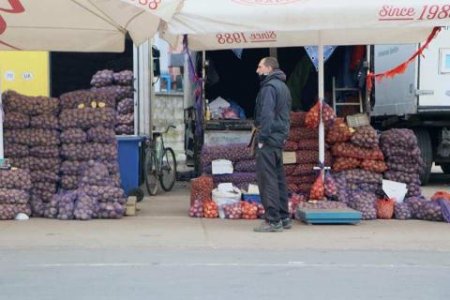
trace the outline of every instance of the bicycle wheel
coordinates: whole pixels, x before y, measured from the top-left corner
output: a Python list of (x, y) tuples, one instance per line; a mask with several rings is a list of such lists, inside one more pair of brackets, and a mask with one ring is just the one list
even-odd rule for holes
[(173, 187), (175, 183), (176, 179), (176, 162), (175, 155), (174, 151), (170, 148), (165, 148), (164, 151), (162, 158), (161, 165), (160, 183), (164, 191), (170, 191)]
[(154, 155), (151, 149), (147, 149), (145, 156), (144, 167), (145, 168), (144, 172), (146, 187), (149, 194), (150, 195), (155, 195), (158, 191), (158, 176), (156, 168), (155, 160)]

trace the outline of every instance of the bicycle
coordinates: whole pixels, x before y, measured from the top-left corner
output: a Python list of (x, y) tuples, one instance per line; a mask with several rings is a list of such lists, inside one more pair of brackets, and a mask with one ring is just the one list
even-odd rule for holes
[(165, 147), (164, 143), (163, 134), (165, 134), (172, 128), (177, 128), (173, 125), (169, 125), (164, 132), (153, 131), (152, 138), (145, 141), (146, 145), (144, 165), (144, 174), (147, 191), (151, 195), (156, 195), (158, 191), (158, 181), (164, 191), (170, 191), (174, 186), (176, 179), (176, 161), (175, 154), (172, 148), (169, 147)]

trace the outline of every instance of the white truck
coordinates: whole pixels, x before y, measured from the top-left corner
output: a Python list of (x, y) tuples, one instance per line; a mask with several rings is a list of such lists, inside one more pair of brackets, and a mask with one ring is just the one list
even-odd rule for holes
[[(399, 127), (412, 129), (416, 134), (425, 164), (425, 168), (421, 178), (423, 184), (427, 183), (429, 179), (433, 162), (441, 167), (445, 174), (450, 174), (450, 156), (442, 156), (442, 151), (437, 150), (442, 141), (442, 133), (450, 128), (450, 28), (448, 27), (442, 30), (420, 57), (416, 58), (409, 66), (405, 73), (394, 77), (375, 82), (375, 87), (371, 99), (371, 122), (379, 128), (384, 129)], [(414, 53), (419, 45), (377, 45), (372, 48), (372, 67), (375, 73), (383, 72), (405, 61)]]

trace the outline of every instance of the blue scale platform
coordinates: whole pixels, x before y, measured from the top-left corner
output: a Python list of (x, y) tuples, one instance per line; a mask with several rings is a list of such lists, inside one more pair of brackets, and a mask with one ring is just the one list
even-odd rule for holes
[(296, 214), (296, 218), (308, 224), (357, 224), (361, 221), (362, 217), (361, 212), (349, 208), (329, 209), (317, 209), (299, 208)]

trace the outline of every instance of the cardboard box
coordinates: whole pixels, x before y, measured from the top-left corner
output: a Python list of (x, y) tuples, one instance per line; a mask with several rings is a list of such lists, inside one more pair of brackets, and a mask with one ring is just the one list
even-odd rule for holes
[(125, 215), (128, 216), (135, 216), (136, 214), (136, 208), (137, 200), (136, 196), (129, 196), (127, 200), (126, 207)]
[(297, 163), (296, 158), (296, 152), (283, 152), (283, 164), (295, 164)]

